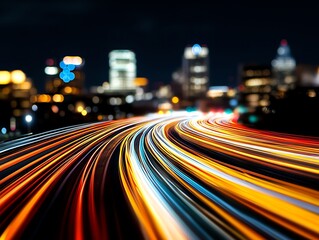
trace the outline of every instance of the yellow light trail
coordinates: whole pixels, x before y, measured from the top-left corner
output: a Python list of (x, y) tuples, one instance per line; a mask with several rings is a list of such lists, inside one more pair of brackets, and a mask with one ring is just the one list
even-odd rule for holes
[(73, 126), (6, 142), (0, 144), (0, 229), (1, 239), (33, 238), (92, 239), (125, 238), (166, 239), (206, 239), (210, 238), (225, 239), (319, 239), (319, 138), (256, 130), (240, 125), (229, 115), (223, 115), (179, 112), (163, 115), (152, 115), (121, 120)]

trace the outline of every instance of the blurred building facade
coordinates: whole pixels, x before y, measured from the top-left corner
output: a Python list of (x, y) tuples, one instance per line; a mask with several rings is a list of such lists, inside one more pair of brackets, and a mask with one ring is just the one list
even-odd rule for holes
[(32, 120), (31, 111), (31, 97), (36, 94), (36, 90), (37, 91), (33, 85), (31, 78), (27, 77), (23, 71), (19, 70), (15, 70), (11, 71), (0, 71), (0, 99), (1, 111), (0, 126), (2, 133), (11, 131), (12, 132), (19, 131), (28, 130), (29, 124)]
[(114, 50), (109, 53), (109, 76), (110, 90), (117, 91), (135, 90), (136, 86), (134, 82), (136, 78), (136, 60), (135, 53), (129, 50)]
[(193, 46), (189, 46), (185, 48), (184, 53), (182, 60), (182, 70), (181, 75), (177, 77), (176, 81), (182, 85), (183, 98), (188, 99), (192, 99), (201, 98), (206, 95), (209, 85), (209, 51), (206, 46), (202, 46), (198, 44), (194, 44)]
[(242, 65), (239, 70), (240, 80), (241, 78), (240, 93), (240, 104), (241, 104), (247, 107), (249, 112), (255, 112), (258, 108), (270, 106), (270, 99), (275, 83), (272, 74), (271, 67), (267, 65)]
[[(85, 80), (85, 74), (83, 69), (85, 64), (84, 59), (79, 56), (65, 56), (60, 62), (51, 58), (46, 60), (46, 66), (44, 70), (46, 76), (46, 80), (45, 89), (47, 93), (56, 94), (64, 94), (69, 95), (67, 94), (76, 95), (83, 94), (85, 90), (84, 86)], [(67, 68), (68, 66), (72, 66), (72, 71)]]
[(295, 74), (296, 62), (294, 58), (292, 57), (290, 48), (286, 40), (284, 39), (282, 40), (281, 40), (279, 48), (277, 50), (277, 55), (275, 59), (271, 61), (273, 75), (274, 77), (277, 94), (278, 97), (284, 97), (285, 93), (289, 90), (291, 90), (295, 88), (296, 84), (296, 78)]

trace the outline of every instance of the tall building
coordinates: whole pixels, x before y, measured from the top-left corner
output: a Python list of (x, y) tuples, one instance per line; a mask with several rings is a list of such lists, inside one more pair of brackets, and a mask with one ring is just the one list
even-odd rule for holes
[(292, 57), (289, 45), (285, 39), (284, 39), (282, 40), (281, 40), (279, 48), (277, 50), (277, 55), (275, 59), (271, 62), (276, 86), (278, 91), (282, 93), (283, 96), (285, 92), (294, 88), (295, 87), (296, 79), (294, 71), (295, 71), (296, 65), (295, 59)]
[(202, 46), (198, 44), (194, 44), (193, 46), (185, 48), (182, 63), (182, 74), (180, 82), (182, 82), (183, 92), (184, 98), (189, 99), (200, 98), (206, 95), (209, 85), (209, 51), (206, 46)]
[(120, 91), (135, 90), (136, 88), (135, 82), (136, 74), (136, 60), (135, 53), (129, 50), (114, 50), (109, 53), (109, 68), (110, 66), (109, 72), (110, 90)]

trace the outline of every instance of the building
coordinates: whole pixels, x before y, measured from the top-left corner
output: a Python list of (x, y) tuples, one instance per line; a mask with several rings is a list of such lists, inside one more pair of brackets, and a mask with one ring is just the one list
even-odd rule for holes
[(279, 48), (277, 50), (277, 55), (275, 59), (271, 62), (273, 74), (277, 91), (279, 96), (283, 97), (287, 91), (295, 88), (296, 80), (295, 73), (296, 63), (294, 58), (292, 57), (289, 45), (285, 39), (281, 40)]
[(241, 65), (239, 69), (239, 76), (241, 83), (238, 88), (238, 105), (234, 111), (240, 115), (240, 121), (244, 123), (255, 124), (263, 122), (265, 118), (269, 118), (269, 117), (272, 112), (272, 107), (271, 105), (274, 99), (273, 95), (273, 91), (275, 84), (272, 74), (271, 67), (270, 65), (263, 65), (249, 64), (247, 65)]
[(109, 53), (109, 73), (110, 91), (128, 91), (136, 89), (135, 81), (136, 77), (136, 60), (135, 53), (129, 50), (114, 50)]
[(195, 45), (191, 46), (185, 48), (182, 63), (182, 74), (178, 81), (182, 84), (183, 94), (183, 98), (188, 99), (196, 99), (201, 98), (206, 95), (209, 85), (209, 51), (206, 46), (202, 46), (198, 44), (193, 44)]
[(249, 109), (249, 111), (253, 112), (259, 107), (266, 107), (270, 105), (270, 99), (274, 86), (274, 81), (272, 75), (271, 67), (267, 65), (245, 65), (241, 67), (240, 72), (241, 83), (240, 88), (240, 103)]
[(0, 127), (3, 132), (13, 132), (17, 131), (24, 132), (28, 130), (29, 125), (32, 120), (31, 111), (31, 103), (30, 98), (37, 93), (34, 87), (30, 78), (28, 78), (24, 72), (20, 70), (15, 70), (13, 71), (0, 71), (0, 110), (1, 112)]
[(45, 88), (47, 93), (55, 94), (72, 95), (78, 95), (84, 93), (84, 87), (85, 75), (83, 70), (84, 64), (84, 60), (79, 56), (66, 56), (59, 62), (53, 59), (47, 59), (46, 64), (44, 71), (46, 75), (46, 83)]
[(299, 64), (296, 68), (296, 86), (299, 87), (314, 87), (319, 88), (319, 67), (317, 66), (305, 64)]

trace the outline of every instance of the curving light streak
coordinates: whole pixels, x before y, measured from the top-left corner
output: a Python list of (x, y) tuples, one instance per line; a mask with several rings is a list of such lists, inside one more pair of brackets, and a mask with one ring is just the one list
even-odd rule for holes
[[(212, 114), (186, 113), (181, 112), (165, 116), (157, 115), (107, 122), (80, 125), (56, 130), (0, 144), (0, 227), (1, 239), (30, 238), (48, 237), (46, 231), (50, 232), (52, 238), (83, 239), (134, 238), (130, 233), (130, 226), (123, 223), (129, 219), (136, 219), (138, 229), (143, 235), (137, 235), (149, 239), (205, 239), (209, 238), (226, 239), (270, 239), (303, 238), (314, 239), (319, 238), (319, 193), (317, 184), (319, 179), (319, 139), (251, 129), (238, 124), (229, 116), (221, 116)], [(131, 212), (122, 210), (131, 208)]]

